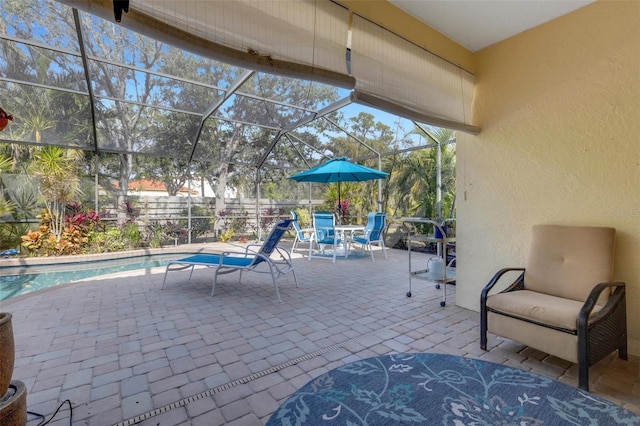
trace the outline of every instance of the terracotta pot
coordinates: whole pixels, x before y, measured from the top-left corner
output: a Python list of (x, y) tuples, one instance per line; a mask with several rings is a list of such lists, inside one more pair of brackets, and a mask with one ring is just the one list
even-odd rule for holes
[(0, 400), (7, 391), (7, 390), (11, 381), (14, 366), (15, 352), (12, 325), (12, 314), (8, 313), (0, 313)]

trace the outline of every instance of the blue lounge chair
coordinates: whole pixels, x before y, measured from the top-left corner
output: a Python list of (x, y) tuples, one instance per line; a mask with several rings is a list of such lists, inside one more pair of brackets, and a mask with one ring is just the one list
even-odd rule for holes
[[(276, 224), (262, 245), (255, 244), (247, 246), (244, 252), (226, 251), (220, 254), (199, 254), (176, 260), (170, 261), (167, 266), (163, 282), (163, 288), (169, 271), (180, 270), (191, 268), (190, 279), (195, 266), (204, 266), (215, 269), (214, 277), (211, 295), (214, 295), (218, 275), (239, 271), (240, 275), (238, 282), (240, 282), (243, 271), (249, 271), (270, 274), (277, 294), (278, 301), (281, 302), (277, 281), (278, 278), (291, 272), (298, 288), (298, 283), (292, 263), (290, 253), (283, 248), (276, 246), (293, 221), (292, 219), (285, 219)], [(280, 255), (280, 259), (272, 259), (271, 256), (275, 251)], [(256, 246), (260, 248), (255, 251)]]
[(368, 220), (365, 228), (364, 235), (359, 236), (354, 233), (351, 243), (361, 244), (363, 254), (366, 248), (370, 251), (372, 261), (375, 262), (374, 256), (372, 248), (372, 244), (376, 244), (381, 247), (386, 260), (388, 258), (385, 245), (383, 235), (386, 219), (386, 213), (374, 212), (370, 212), (368, 215)]
[(296, 233), (291, 251), (293, 253), (296, 249), (297, 245), (301, 242), (311, 244), (311, 241), (314, 229), (312, 228), (303, 228), (305, 229), (300, 228), (298, 221), (298, 214), (294, 211), (290, 211), (293, 220), (292, 224)]
[(321, 258), (328, 258), (323, 256), (314, 255), (313, 250), (314, 244), (316, 245), (323, 255), (327, 245), (333, 246), (333, 254), (332, 259), (334, 264), (336, 261), (337, 248), (341, 241), (334, 228), (335, 224), (335, 217), (333, 213), (329, 212), (315, 212), (313, 215), (313, 221), (314, 231), (310, 242), (308, 259), (310, 261), (312, 257)]

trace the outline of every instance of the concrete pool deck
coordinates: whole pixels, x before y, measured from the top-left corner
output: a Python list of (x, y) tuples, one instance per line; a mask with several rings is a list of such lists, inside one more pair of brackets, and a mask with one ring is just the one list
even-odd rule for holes
[[(300, 285), (297, 289), (290, 274), (278, 281), (283, 303), (278, 304), (269, 275), (245, 273), (241, 284), (237, 284), (237, 273), (220, 277), (214, 298), (210, 296), (213, 273), (207, 269), (196, 269), (190, 282), (187, 272), (172, 272), (161, 290), (164, 268), (133, 271), (67, 284), (1, 302), (0, 311), (12, 313), (17, 358), (12, 379), (25, 382), (28, 390), (28, 410), (50, 417), (62, 401), (72, 401), (74, 425), (262, 425), (288, 396), (313, 378), (333, 368), (355, 360), (395, 352), (431, 352), (470, 356), (527, 370), (577, 386), (577, 366), (513, 342), (490, 335), (488, 353), (479, 349), (479, 313), (455, 306), (455, 287), (448, 286), (447, 306), (440, 308), (441, 292), (428, 282), (413, 281), (411, 299), (405, 296), (408, 286), (408, 257), (405, 251), (388, 250), (389, 261), (377, 252), (375, 264), (368, 258), (332, 261), (295, 256), (294, 263)], [(624, 362), (611, 355), (591, 369), (591, 392), (640, 414), (640, 385), (638, 356)], [(63, 408), (51, 425), (69, 425), (69, 410)], [(221, 251), (225, 245), (208, 244), (206, 248)], [(28, 424), (40, 422), (35, 416)]]

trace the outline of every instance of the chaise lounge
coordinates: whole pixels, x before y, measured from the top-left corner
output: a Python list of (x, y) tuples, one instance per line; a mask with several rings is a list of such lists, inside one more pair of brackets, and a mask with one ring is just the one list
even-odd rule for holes
[[(274, 226), (269, 235), (261, 246), (255, 244), (247, 246), (244, 252), (236, 251), (226, 251), (220, 254), (199, 254), (176, 260), (170, 261), (166, 268), (162, 288), (164, 288), (167, 276), (170, 271), (181, 270), (192, 268), (189, 277), (190, 280), (195, 266), (203, 266), (215, 269), (211, 295), (214, 295), (218, 275), (239, 271), (239, 283), (242, 277), (242, 272), (247, 271), (270, 274), (274, 285), (278, 301), (281, 302), (277, 281), (278, 278), (291, 272), (297, 288), (298, 284), (289, 252), (283, 248), (278, 247), (278, 243), (293, 221), (291, 218), (279, 222)], [(271, 257), (274, 252), (280, 255), (278, 260)], [(260, 248), (255, 250), (256, 246)]]

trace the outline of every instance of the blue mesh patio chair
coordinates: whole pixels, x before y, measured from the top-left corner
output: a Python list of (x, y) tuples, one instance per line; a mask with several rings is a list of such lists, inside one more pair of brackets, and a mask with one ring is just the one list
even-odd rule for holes
[[(283, 248), (278, 246), (279, 241), (289, 228), (294, 219), (285, 219), (275, 225), (262, 245), (254, 244), (248, 245), (244, 252), (226, 251), (220, 254), (199, 254), (176, 260), (170, 261), (167, 266), (163, 282), (163, 288), (169, 271), (191, 268), (190, 280), (195, 266), (204, 266), (215, 269), (211, 295), (214, 295), (218, 275), (239, 271), (239, 283), (242, 277), (242, 272), (247, 271), (270, 274), (274, 285), (278, 301), (281, 302), (277, 281), (278, 278), (291, 272), (297, 288), (298, 284), (289, 252)], [(276, 252), (280, 257), (275, 259), (271, 256)]]
[(298, 214), (294, 211), (290, 211), (293, 220), (292, 224), (296, 233), (291, 251), (293, 253), (300, 242), (305, 243), (311, 244), (311, 241), (314, 229), (312, 228), (303, 228), (305, 229), (300, 228), (298, 221)]
[(375, 262), (374, 254), (371, 245), (376, 244), (381, 247), (386, 260), (388, 258), (385, 245), (383, 235), (385, 227), (386, 217), (386, 213), (374, 212), (369, 212), (367, 223), (363, 235), (358, 235), (356, 230), (351, 241), (352, 244), (358, 244), (361, 246), (361, 250), (364, 254), (365, 249), (368, 249), (371, 255), (372, 261)]
[[(336, 220), (334, 214), (330, 212), (315, 212), (313, 215), (313, 222), (314, 230), (309, 247), (309, 262), (312, 257), (327, 259), (329, 257), (324, 256), (326, 246), (330, 245), (333, 249), (333, 256), (332, 254), (333, 264), (336, 260), (337, 247), (341, 242), (334, 228)], [(323, 256), (314, 255), (313, 252), (314, 245), (317, 246), (322, 255)]]

